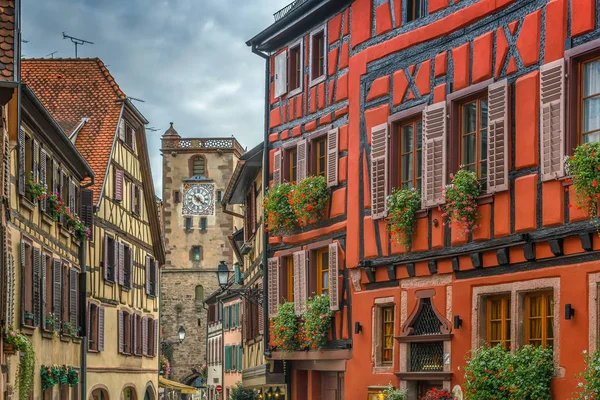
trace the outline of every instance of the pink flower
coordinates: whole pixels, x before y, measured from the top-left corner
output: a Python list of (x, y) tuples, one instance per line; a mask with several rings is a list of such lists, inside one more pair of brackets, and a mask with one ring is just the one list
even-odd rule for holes
[(16, 337), (16, 333), (12, 331), (11, 330), (10, 334), (12, 337)]

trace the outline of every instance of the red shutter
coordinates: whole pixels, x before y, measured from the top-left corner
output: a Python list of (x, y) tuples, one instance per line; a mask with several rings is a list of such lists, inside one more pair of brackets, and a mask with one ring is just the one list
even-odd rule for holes
[(329, 131), (327, 135), (327, 186), (329, 187), (338, 186), (338, 127)]
[(273, 183), (274, 185), (278, 185), (282, 183), (282, 151), (279, 150), (274, 153), (273, 160)]
[(492, 84), (488, 87), (488, 131), (487, 152), (488, 156), (487, 183), (487, 192), (492, 193), (500, 191), (508, 190), (508, 156), (510, 151), (509, 144), (509, 102), (508, 82), (506, 79)]
[(104, 349), (104, 307), (99, 307), (98, 310), (98, 351), (103, 351)]
[[(258, 333), (262, 335), (264, 332), (264, 322), (265, 324), (264, 318), (264, 314), (263, 305), (259, 305), (258, 308)], [(258, 285), (258, 289), (262, 292), (263, 292), (263, 282), (261, 281)]]
[(279, 298), (279, 269), (280, 259), (277, 257), (267, 259), (268, 261), (268, 314), (270, 318), (277, 316), (277, 310)]
[(148, 256), (146, 256), (145, 277), (146, 289), (146, 293), (147, 295), (151, 295), (150, 286), (150, 278), (151, 262), (151, 258)]
[(302, 139), (297, 144), (297, 183), (298, 183), (305, 179), (307, 175), (308, 162), (307, 157), (308, 144), (306, 139)]
[(565, 120), (564, 115), (564, 110), (565, 106), (564, 101), (565, 71), (564, 59), (561, 59), (545, 65), (540, 68), (540, 129), (541, 141), (540, 145), (541, 169), (542, 181), (546, 181), (559, 178), (564, 175), (564, 170), (563, 155), (565, 154), (564, 143)]
[(123, 354), (124, 350), (124, 317), (123, 312), (122, 310), (118, 310), (118, 352)]
[(306, 310), (307, 292), (307, 276), (306, 272), (307, 266), (307, 251), (301, 251), (293, 253), (294, 284), (294, 297), (295, 311), (298, 316)]
[(330, 308), (333, 312), (339, 310), (339, 300), (338, 277), (339, 266), (338, 243), (331, 243), (329, 246), (329, 290)]
[(371, 196), (372, 218), (379, 219), (385, 217), (388, 180), (388, 125), (386, 123), (373, 127), (371, 130), (372, 143), (371, 152)]
[(123, 199), (123, 190), (124, 174), (123, 170), (116, 167), (112, 167), (115, 168), (114, 196), (115, 201), (122, 201)]
[(446, 179), (446, 129), (447, 123), (445, 102), (440, 102), (427, 107), (423, 110), (423, 141), (422, 150), (423, 154), (422, 161), (422, 208), (428, 208), (444, 202), (442, 195), (442, 190), (445, 185)]
[(142, 327), (142, 355), (147, 356), (148, 354), (148, 322), (147, 324), (148, 318), (146, 317), (142, 317), (141, 321)]

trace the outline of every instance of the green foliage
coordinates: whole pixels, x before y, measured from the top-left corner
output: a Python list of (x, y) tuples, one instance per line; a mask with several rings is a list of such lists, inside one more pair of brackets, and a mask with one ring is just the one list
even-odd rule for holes
[(416, 211), (419, 210), (421, 201), (419, 192), (414, 189), (396, 189), (387, 199), (387, 203), (388, 215), (387, 220), (392, 238), (406, 247), (410, 247), (412, 236), (414, 232), (415, 218)]
[(40, 371), (42, 386), (42, 391), (44, 391), (56, 385), (58, 383), (54, 380), (50, 366), (42, 365)]
[(587, 400), (589, 399), (600, 398), (600, 350), (593, 353), (583, 352), (585, 365), (584, 371), (578, 374), (579, 378), (582, 379), (577, 385), (579, 392), (575, 394), (579, 400)]
[(299, 339), (300, 331), (298, 327), (298, 318), (295, 313), (293, 302), (286, 302), (283, 304), (279, 305), (276, 316), (271, 319), (271, 342), (279, 351), (294, 351), (299, 349)]
[(281, 184), (273, 186), (267, 190), (263, 203), (266, 220), (266, 228), (272, 235), (281, 236), (292, 232), (297, 220), (296, 215), (290, 204), (290, 197), (294, 188), (294, 184), (285, 182)]
[(383, 391), (384, 399), (387, 400), (406, 400), (407, 398), (407, 391), (405, 390), (399, 389), (395, 389), (391, 384)]
[(329, 297), (326, 295), (320, 295), (309, 299), (306, 303), (306, 310), (302, 316), (302, 342), (306, 348), (311, 349), (320, 350), (328, 339), (330, 327), (330, 322), (333, 314), (330, 308)]
[(58, 193), (54, 192), (47, 195), (47, 204), (46, 211), (53, 221), (58, 221), (63, 208), (63, 202)]
[[(577, 208), (584, 208), (590, 217), (596, 218), (597, 212), (597, 201), (600, 197), (600, 142), (593, 142), (584, 144), (577, 147), (573, 156), (566, 159), (566, 163), (567, 173), (572, 176), (573, 190), (574, 188), (576, 193), (575, 200)], [(568, 205), (573, 208), (573, 203)], [(565, 183), (571, 183), (568, 179)]]
[(254, 391), (250, 389), (244, 388), (240, 382), (238, 382), (234, 388), (232, 390), (230, 394), (230, 400), (257, 400), (257, 396), (255, 392)]
[(18, 351), (21, 352), (20, 362), (18, 367), (17, 376), (17, 384), (20, 400), (28, 400), (32, 389), (33, 383), (35, 364), (35, 353), (30, 339), (25, 335), (18, 331), (14, 330), (12, 326), (8, 326), (4, 342), (9, 344), (13, 344)]
[(46, 196), (47, 192), (47, 186), (34, 179), (30, 176), (29, 183), (29, 190), (33, 198), (37, 200), (41, 200)]
[(483, 347), (473, 351), (464, 368), (465, 389), (465, 397), (470, 400), (540, 400), (551, 399), (550, 382), (554, 374), (554, 366), (552, 349), (548, 349), (526, 345), (515, 351), (514, 355), (499, 345), (493, 347)]
[(443, 217), (448, 217), (448, 225), (455, 221), (462, 231), (467, 234), (477, 228), (476, 222), (479, 216), (477, 213), (477, 199), (480, 194), (480, 186), (475, 173), (461, 168), (452, 178), (452, 184), (443, 189), (442, 192), (445, 202), (441, 207)]
[(307, 226), (308, 224), (315, 223), (322, 218), (326, 204), (330, 197), (330, 192), (327, 186), (326, 178), (323, 176), (308, 176), (300, 182), (297, 183), (291, 193), (289, 201), (292, 208), (297, 218), (297, 221), (300, 226)]
[(72, 367), (71, 366), (67, 367), (67, 382), (71, 388), (72, 387), (73, 387), (79, 383), (78, 374), (76, 370)]

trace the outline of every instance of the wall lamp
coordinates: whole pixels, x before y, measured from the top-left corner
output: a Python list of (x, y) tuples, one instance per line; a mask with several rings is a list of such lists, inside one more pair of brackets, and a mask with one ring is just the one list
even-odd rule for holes
[(459, 315), (455, 315), (453, 318), (453, 323), (454, 329), (459, 329), (462, 325), (462, 320)]
[(355, 322), (354, 329), (354, 333), (357, 334), (361, 333), (363, 328), (362, 329), (362, 324), (361, 326), (360, 322)]
[(569, 320), (573, 318), (575, 314), (575, 310), (570, 303), (569, 303), (565, 305), (565, 320)]

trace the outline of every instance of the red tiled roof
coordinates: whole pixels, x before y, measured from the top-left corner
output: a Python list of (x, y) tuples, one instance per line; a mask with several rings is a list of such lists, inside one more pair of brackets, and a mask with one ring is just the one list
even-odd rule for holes
[(14, 81), (14, 39), (15, 17), (15, 0), (0, 0), (0, 80), (5, 81)]
[(126, 97), (117, 84), (101, 60), (94, 58), (90, 59), (23, 59), (21, 67), (22, 79), (41, 100), (69, 136), (85, 117), (89, 119), (77, 134), (76, 146), (92, 168), (95, 175), (95, 183), (92, 187), (94, 194), (94, 200), (97, 204), (101, 192), (122, 107), (122, 102), (116, 101)]

